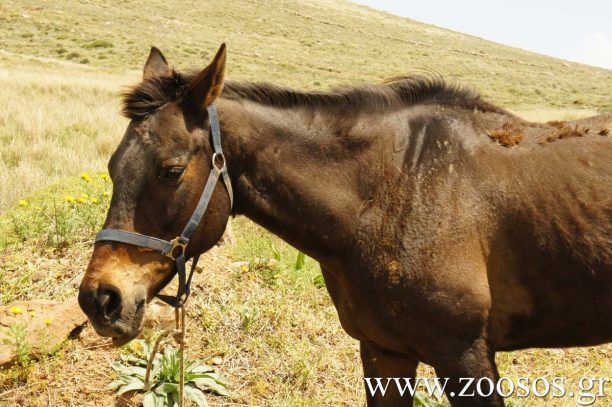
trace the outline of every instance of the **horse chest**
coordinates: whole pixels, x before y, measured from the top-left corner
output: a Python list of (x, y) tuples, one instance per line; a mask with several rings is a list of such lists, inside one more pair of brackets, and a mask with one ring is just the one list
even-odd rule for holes
[(394, 308), (393, 304), (385, 301), (381, 301), (381, 294), (384, 298), (384, 292), (376, 291), (368, 294), (368, 285), (374, 283), (367, 279), (360, 279), (346, 278), (347, 274), (337, 266), (332, 269), (322, 266), (323, 273), (328, 291), (337, 310), (342, 327), (350, 336), (358, 340), (373, 342), (390, 349), (402, 350), (406, 343), (406, 336), (400, 333), (397, 328), (402, 322), (404, 315), (400, 317)]

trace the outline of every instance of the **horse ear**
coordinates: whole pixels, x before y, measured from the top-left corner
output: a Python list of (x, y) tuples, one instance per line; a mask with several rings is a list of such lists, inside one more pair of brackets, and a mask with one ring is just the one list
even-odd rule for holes
[(166, 59), (160, 50), (156, 47), (152, 47), (149, 55), (144, 67), (143, 72), (143, 78), (151, 78), (161, 76), (169, 75), (171, 71)]
[(221, 93), (223, 88), (226, 59), (226, 47), (224, 42), (220, 47), (211, 64), (197, 74), (190, 87), (187, 94), (187, 99), (192, 106), (200, 109), (204, 109), (212, 103)]

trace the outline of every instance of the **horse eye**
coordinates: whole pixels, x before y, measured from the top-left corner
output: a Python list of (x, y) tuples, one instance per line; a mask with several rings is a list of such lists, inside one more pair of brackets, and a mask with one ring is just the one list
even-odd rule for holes
[(178, 180), (182, 175), (184, 171), (185, 167), (172, 166), (174, 167), (163, 168), (158, 178), (163, 181), (169, 182), (173, 182)]

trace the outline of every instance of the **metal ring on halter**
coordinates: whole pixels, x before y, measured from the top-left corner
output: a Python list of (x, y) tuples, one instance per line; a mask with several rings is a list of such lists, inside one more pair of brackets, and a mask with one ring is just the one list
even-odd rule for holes
[[(224, 155), (222, 152), (214, 152), (212, 156), (212, 165), (216, 170), (220, 172), (223, 171), (226, 166), (226, 163)], [(217, 165), (217, 158), (220, 158), (222, 162), (220, 166)]]

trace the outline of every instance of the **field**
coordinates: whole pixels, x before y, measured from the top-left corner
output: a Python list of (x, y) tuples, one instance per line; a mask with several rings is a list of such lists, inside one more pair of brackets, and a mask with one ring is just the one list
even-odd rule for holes
[[(117, 2), (98, 0), (75, 2), (3, 1), (0, 6), (0, 248), (0, 305), (27, 299), (63, 299), (74, 295), (90, 254), (93, 235), (103, 219), (110, 186), (103, 178), (106, 165), (128, 122), (118, 114), (121, 88), (137, 81), (150, 46), (157, 45), (178, 68), (202, 67), (224, 40), (229, 48), (228, 77), (234, 80), (273, 81), (300, 88), (323, 89), (346, 83), (377, 82), (394, 75), (435, 70), (449, 78), (475, 87), (489, 99), (532, 120), (572, 119), (612, 110), (612, 72), (530, 53), (339, 1), (208, 1), (175, 3), (152, 0), (143, 9), (137, 1)], [(210, 405), (351, 405), (364, 404), (357, 342), (343, 333), (326, 290), (321, 287), (319, 266), (309, 258), (301, 271), (294, 271), (296, 250), (241, 217), (233, 221), (237, 245), (219, 246), (202, 261), (204, 271), (196, 277), (196, 289), (189, 305), (189, 355), (207, 360), (221, 356), (220, 372), (231, 380), (232, 399), (208, 396)], [(109, 363), (130, 348), (114, 349), (87, 326), (78, 337), (36, 362), (25, 361), (12, 368), (0, 371), (0, 405), (51, 406), (113, 405), (115, 398), (105, 387), (114, 377)], [(612, 345), (594, 348), (537, 350), (498, 354), (498, 362), (502, 376), (564, 376), (574, 385), (581, 376), (600, 377), (612, 372)], [(515, 406), (539, 406), (543, 400), (512, 398), (508, 403)], [(550, 400), (547, 405), (575, 405), (573, 399)], [(65, 197), (81, 198), (86, 193), (88, 202), (71, 204)], [(420, 376), (434, 377), (434, 371), (422, 365)], [(87, 183), (80, 175), (86, 171), (93, 179)]]

